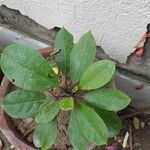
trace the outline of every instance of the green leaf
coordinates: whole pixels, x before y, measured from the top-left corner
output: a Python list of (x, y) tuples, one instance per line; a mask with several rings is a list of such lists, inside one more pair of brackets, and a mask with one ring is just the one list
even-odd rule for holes
[(62, 50), (60, 52), (55, 55), (55, 59), (58, 66), (61, 71), (66, 75), (69, 73), (69, 69), (70, 53), (71, 52), (74, 45), (73, 40), (73, 38), (71, 34), (63, 27), (58, 33), (54, 42), (54, 48)]
[(36, 122), (43, 123), (47, 123), (54, 119), (54, 118), (58, 113), (60, 109), (58, 105), (58, 102), (54, 101), (51, 101), (51, 102), (45, 105), (40, 107), (37, 112), (37, 115), (35, 117)]
[(46, 96), (40, 93), (27, 91), (23, 90), (17, 90), (10, 93), (5, 97), (3, 102), (2, 105), (3, 109), (7, 112), (7, 114), (14, 118), (24, 118), (29, 117), (34, 115), (34, 114), (40, 106), (49, 100)]
[(74, 101), (72, 97), (67, 97), (65, 98), (60, 101), (59, 102), (59, 107), (63, 110), (67, 111), (73, 109), (74, 105)]
[(115, 112), (104, 110), (96, 108), (97, 109), (94, 109), (97, 113), (102, 119), (107, 127), (108, 131), (108, 137), (114, 137), (120, 132), (121, 128), (121, 122), (119, 118)]
[(52, 120), (51, 122), (38, 124), (34, 132), (33, 137), (33, 141), (35, 145), (37, 148), (41, 148), (42, 150), (46, 150), (50, 148), (54, 143), (56, 139), (57, 135), (57, 125), (56, 120)]
[(140, 126), (140, 120), (136, 117), (133, 118), (133, 123), (134, 127), (138, 130)]
[(103, 86), (110, 81), (113, 76), (113, 75), (115, 71), (115, 63), (109, 60), (101, 60), (103, 61), (99, 61), (93, 64), (89, 67), (87, 69), (82, 76), (79, 84), (79, 88), (85, 90), (95, 89), (99, 88)]
[(69, 137), (70, 141), (74, 149), (75, 150), (84, 150), (88, 149), (86, 148), (87, 144), (87, 141), (83, 135), (81, 129), (79, 127), (79, 123), (78, 125), (77, 120), (73, 109), (71, 113), (70, 120), (68, 129)]
[(84, 95), (83, 98), (89, 103), (93, 105), (102, 109), (113, 111), (116, 111), (121, 110), (125, 108), (129, 105), (130, 101), (130, 99), (126, 94), (121, 91), (116, 89), (116, 90), (104, 88), (100, 89), (98, 89), (90, 92)]
[(74, 47), (71, 53), (70, 60), (70, 72), (71, 78), (74, 83), (77, 83), (84, 72), (93, 62), (95, 56), (96, 50), (96, 44), (91, 32), (87, 32), (87, 33), (83, 35), (76, 45)]
[(87, 140), (96, 145), (102, 145), (107, 143), (108, 133), (107, 128), (104, 122), (103, 121), (95, 111), (89, 107), (85, 105), (82, 104), (77, 107), (76, 108), (74, 112), (75, 112), (75, 115), (80, 128)]
[(52, 68), (46, 59), (43, 57), (38, 53), (31, 49), (21, 45), (17, 44), (12, 44), (3, 50), (2, 56), (1, 59), (1, 66), (2, 70), (7, 77), (17, 86), (27, 90), (38, 91), (43, 91), (50, 88), (54, 88), (54, 87), (58, 86), (58, 79), (56, 78), (56, 74), (54, 77), (54, 73), (52, 69)]

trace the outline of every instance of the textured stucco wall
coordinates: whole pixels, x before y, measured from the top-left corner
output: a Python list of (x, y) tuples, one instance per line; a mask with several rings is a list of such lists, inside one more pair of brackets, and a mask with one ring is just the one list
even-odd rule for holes
[(125, 62), (128, 55), (129, 55), (134, 51), (134, 47), (137, 43), (140, 38), (146, 31), (146, 26), (150, 20), (150, 0), (0, 0), (0, 4), (6, 5), (8, 7), (19, 10), (23, 14), (28, 16), (33, 19), (37, 22), (46, 27), (50, 29), (56, 26), (60, 27), (65, 26), (75, 36), (75, 40), (78, 40), (81, 35), (85, 32), (90, 29), (93, 33), (96, 39), (97, 45), (100, 45), (105, 51), (108, 54), (113, 58), (121, 62)]

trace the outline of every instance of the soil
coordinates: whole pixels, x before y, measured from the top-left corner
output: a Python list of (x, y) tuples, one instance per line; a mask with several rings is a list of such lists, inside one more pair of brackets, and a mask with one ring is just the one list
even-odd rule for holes
[(12, 145), (11, 144), (0, 131), (0, 150), (16, 150), (14, 146)]
[[(52, 149), (55, 150), (72, 150), (71, 143), (70, 145), (69, 138), (67, 132), (68, 125), (69, 119), (69, 115), (71, 115), (67, 112), (62, 111), (58, 114), (57, 118), (58, 126), (58, 135), (56, 140), (54, 144)], [(32, 118), (27, 118), (25, 119), (13, 119), (14, 124), (16, 128), (16, 129), (24, 139), (24, 140), (29, 142), (30, 143), (34, 142), (33, 141), (32, 139), (34, 128), (35, 130), (36, 123), (34, 119)]]
[[(124, 119), (122, 119), (122, 125), (123, 127), (119, 135), (114, 138), (112, 138), (108, 141), (108, 145), (103, 147), (98, 147), (93, 150), (150, 150), (150, 141), (149, 143), (150, 135), (150, 115), (148, 114), (139, 114), (141, 115), (136, 115), (136, 116), (139, 120), (140, 121), (140, 125), (138, 129), (136, 129), (133, 123), (133, 117)], [(127, 143), (125, 147), (126, 148), (123, 148), (123, 144), (125, 139), (125, 135), (128, 134), (129, 132), (129, 135), (127, 139)], [(124, 112), (120, 114), (124, 114), (126, 112), (134, 112), (134, 108), (129, 108)]]
[[(107, 146), (97, 147), (92, 150), (150, 150), (150, 141), (149, 143), (150, 135), (150, 115), (146, 114), (135, 115), (140, 120), (140, 125), (138, 129), (136, 129), (133, 123), (133, 117), (124, 119), (122, 119), (122, 123), (123, 127), (119, 135), (114, 138), (109, 139), (108, 144)], [(69, 112), (67, 112), (61, 111), (58, 116), (57, 118), (57, 122), (59, 122), (58, 131), (58, 136), (52, 149), (53, 150), (73, 150), (69, 141), (69, 136), (68, 138), (67, 130), (69, 118)], [(21, 135), (24, 139), (31, 143), (33, 142), (32, 139), (32, 135), (36, 124), (33, 118), (27, 118), (25, 119), (13, 119), (16, 129)], [(2, 141), (3, 147), (1, 150), (11, 150), (11, 145), (4, 136), (0, 133), (0, 140)], [(128, 109), (124, 111), (119, 113), (120, 117), (128, 112), (132, 113), (135, 110), (132, 108), (128, 108)], [(123, 146), (123, 141), (125, 140), (125, 136), (128, 132), (129, 134), (129, 135), (127, 139), (127, 143), (124, 149)], [(12, 145), (13, 150), (15, 150), (13, 147)]]
[(72, 150), (71, 144), (70, 144), (69, 140), (68, 131), (67, 131), (70, 113), (68, 112), (61, 111), (58, 116), (57, 118), (58, 126), (58, 132), (59, 130), (57, 138), (54, 145), (53, 149), (58, 150)]
[(28, 118), (24, 119), (12, 119), (16, 128), (16, 129), (21, 135), (25, 140), (31, 143), (33, 142), (32, 137), (32, 132), (36, 124), (33, 118)]

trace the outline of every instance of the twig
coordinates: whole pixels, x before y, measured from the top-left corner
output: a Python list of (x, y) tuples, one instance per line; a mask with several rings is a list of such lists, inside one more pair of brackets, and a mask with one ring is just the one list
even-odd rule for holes
[(146, 113), (144, 112), (150, 111), (150, 107), (146, 107), (146, 108), (139, 109), (134, 112), (123, 115), (120, 116), (122, 119), (129, 118), (133, 117), (139, 114)]
[(126, 132), (123, 142), (122, 147), (125, 148), (126, 148), (127, 142), (128, 142), (129, 134), (130, 133)]
[(132, 128), (129, 124), (129, 142), (130, 150), (133, 150), (133, 146), (132, 133)]
[(36, 126), (35, 125), (33, 126), (26, 131), (23, 135), (23, 138), (34, 130)]

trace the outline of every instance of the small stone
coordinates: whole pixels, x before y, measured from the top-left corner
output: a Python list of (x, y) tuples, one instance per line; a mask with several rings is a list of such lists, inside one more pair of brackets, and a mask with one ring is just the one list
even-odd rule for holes
[(19, 121), (21, 122), (18, 122), (18, 129), (20, 130), (21, 129), (23, 125), (23, 121)]
[(144, 128), (145, 127), (145, 123), (143, 122), (141, 122), (141, 127)]
[(118, 142), (121, 143), (122, 141), (122, 139), (118, 139)]
[(117, 139), (116, 135), (114, 138), (115, 142)]
[(33, 118), (31, 117), (23, 119), (23, 122), (29, 124), (33, 122)]
[(150, 122), (148, 122), (148, 125), (150, 125)]
[(0, 141), (0, 149), (2, 149), (3, 145), (1, 138)]
[(20, 128), (21, 133), (25, 133), (25, 128), (23, 127)]
[(118, 143), (122, 142), (124, 137), (122, 136), (117, 136), (117, 140), (116, 141), (120, 142)]
[(14, 149), (15, 148), (13, 144), (12, 146), (11, 144), (10, 149)]
[(27, 139), (29, 142), (33, 142), (33, 135), (31, 133), (27, 138)]

